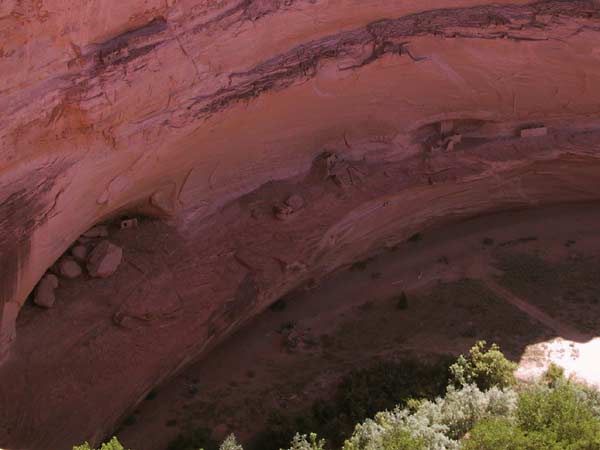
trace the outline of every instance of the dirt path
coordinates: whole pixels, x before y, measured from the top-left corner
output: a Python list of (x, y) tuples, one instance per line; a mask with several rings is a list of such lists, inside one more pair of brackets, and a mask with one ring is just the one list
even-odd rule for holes
[(488, 278), (483, 281), (489, 289), (508, 303), (514, 306), (529, 316), (555, 332), (560, 336), (571, 341), (584, 342), (590, 340), (591, 336), (586, 335), (569, 325), (550, 316), (535, 306), (524, 300), (501, 286), (492, 279)]

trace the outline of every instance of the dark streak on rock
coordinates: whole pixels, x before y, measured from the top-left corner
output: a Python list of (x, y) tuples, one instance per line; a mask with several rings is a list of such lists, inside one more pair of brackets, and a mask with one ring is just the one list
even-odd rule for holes
[(60, 192), (49, 202), (48, 195), (54, 188), (57, 177), (70, 165), (65, 162), (58, 160), (28, 175), (9, 185), (0, 186), (0, 192), (11, 192), (0, 199), (0, 228), (3, 232), (0, 236), (0, 259), (3, 264), (0, 273), (0, 304), (14, 300), (19, 274), (27, 262), (30, 253), (31, 237), (35, 230), (47, 220), (54, 211)]
[(212, 337), (220, 333), (237, 320), (241, 320), (256, 307), (258, 300), (258, 294), (259, 290), (255, 276), (252, 272), (248, 272), (240, 283), (236, 291), (235, 296), (232, 300), (224, 304), (215, 311), (208, 320), (209, 326), (208, 337)]
[[(218, 24), (226, 28), (235, 23), (246, 21), (256, 21), (264, 17), (276, 12), (282, 8), (290, 6), (300, 0), (242, 0), (235, 5), (219, 14), (215, 17), (206, 22), (199, 24), (192, 29), (192, 33), (196, 33), (204, 31), (208, 29), (212, 26)], [(315, 4), (315, 0), (305, 0)], [(231, 19), (230, 23), (225, 23), (226, 19)]]
[[(196, 118), (205, 118), (238, 102), (255, 98), (268, 91), (286, 88), (295, 83), (309, 79), (316, 75), (318, 64), (322, 61), (350, 55), (356, 55), (363, 46), (372, 46), (371, 55), (356, 64), (355, 68), (367, 65), (386, 55), (393, 54), (400, 56), (406, 54), (416, 61), (423, 59), (415, 57), (409, 51), (407, 38), (428, 35), (453, 38), (528, 40), (547, 40), (547, 37), (523, 36), (523, 32), (539, 33), (555, 25), (537, 21), (538, 16), (565, 17), (596, 20), (600, 18), (600, 5), (594, 0), (547, 0), (527, 5), (497, 5), (466, 8), (442, 9), (413, 14), (396, 19), (387, 19), (374, 22), (363, 28), (330, 36), (304, 44), (264, 62), (245, 72), (230, 74), (231, 84), (209, 95), (196, 97), (188, 108)], [(238, 4), (238, 8), (253, 2), (246, 1)]]
[(151, 42), (153, 38), (155, 39), (167, 30), (167, 21), (162, 17), (158, 17), (147, 24), (136, 29), (127, 31), (102, 43), (92, 46), (91, 51), (86, 55), (86, 59), (94, 62), (94, 68), (96, 72), (110, 66), (123, 64), (148, 53), (159, 45), (165, 41), (165, 39)]

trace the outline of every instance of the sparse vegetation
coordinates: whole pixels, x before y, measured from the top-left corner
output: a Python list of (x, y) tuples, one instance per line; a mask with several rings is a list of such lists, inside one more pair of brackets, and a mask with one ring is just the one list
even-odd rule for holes
[(416, 233), (409, 237), (407, 241), (413, 243), (421, 241), (423, 236), (422, 235), (421, 233)]
[[(495, 343), (488, 347), (484, 341), (478, 341), (466, 356), (461, 356), (451, 366), (445, 361), (432, 366), (412, 361), (378, 363), (372, 367), (351, 372), (340, 385), (334, 399), (318, 401), (304, 414), (289, 418), (278, 412), (273, 412), (269, 428), (253, 446), (258, 449), (319, 450), (331, 449), (354, 450), (600, 450), (600, 394), (596, 391), (565, 379), (563, 369), (554, 365), (550, 366), (540, 383), (515, 389), (512, 373), (516, 365), (507, 360)], [(169, 450), (244, 450), (233, 435), (229, 435), (219, 448), (211, 439), (207, 429), (196, 429), (170, 443)], [(98, 450), (125, 450), (114, 438)], [(92, 450), (87, 443), (72, 450)], [(445, 390), (444, 385), (449, 381), (450, 385)]]
[(269, 306), (269, 309), (274, 312), (280, 312), (286, 309), (287, 307), (287, 303), (285, 299), (280, 299), (275, 302)]
[(406, 293), (403, 291), (400, 295), (396, 297), (396, 307), (401, 310), (404, 310), (408, 308), (408, 299)]
[(363, 271), (367, 269), (368, 265), (373, 259), (374, 258), (366, 258), (368, 259), (361, 260), (354, 263), (352, 265), (350, 268), (351, 271)]
[(137, 417), (133, 414), (132, 414), (125, 418), (124, 422), (123, 420), (123, 425), (128, 426), (134, 425), (137, 421)]
[[(116, 437), (113, 437), (110, 441), (101, 445), (102, 446), (96, 450), (126, 450), (120, 443)], [(73, 447), (73, 450), (94, 450), (87, 442), (81, 445)]]
[(156, 390), (152, 390), (147, 394), (146, 399), (147, 400), (152, 400), (156, 398), (157, 394), (158, 394)]

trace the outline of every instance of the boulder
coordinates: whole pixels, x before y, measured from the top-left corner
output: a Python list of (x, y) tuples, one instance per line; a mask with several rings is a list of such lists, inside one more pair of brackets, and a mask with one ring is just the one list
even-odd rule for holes
[(75, 261), (71, 259), (64, 259), (59, 262), (58, 267), (58, 271), (61, 276), (69, 279), (73, 279), (78, 277), (82, 274), (82, 270), (79, 264)]
[(291, 206), (285, 205), (276, 205), (274, 208), (274, 214), (277, 219), (280, 220), (284, 221), (291, 217), (291, 216), (294, 212), (294, 210)]
[(37, 305), (44, 308), (50, 308), (54, 305), (55, 301), (55, 295), (54, 290), (58, 287), (59, 283), (58, 279), (55, 275), (51, 274), (46, 274), (40, 281), (35, 289), (34, 302)]
[(83, 233), (83, 237), (89, 238), (106, 237), (109, 235), (108, 231), (108, 227), (104, 225), (98, 225)]
[(103, 278), (111, 276), (116, 271), (122, 260), (122, 249), (118, 246), (113, 244), (106, 240), (103, 240), (97, 245), (91, 253), (88, 260), (87, 267), (88, 273), (93, 277)]
[(304, 206), (304, 201), (303, 197), (297, 194), (295, 194), (288, 197), (288, 198), (285, 202), (286, 205), (290, 207), (295, 211), (298, 210)]
[(75, 259), (76, 260), (82, 262), (86, 260), (88, 252), (86, 247), (83, 245), (75, 245), (71, 250), (71, 254)]

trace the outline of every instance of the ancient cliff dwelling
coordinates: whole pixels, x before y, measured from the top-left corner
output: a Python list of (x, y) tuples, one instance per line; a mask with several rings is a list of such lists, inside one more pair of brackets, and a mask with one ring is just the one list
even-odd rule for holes
[(383, 450), (600, 449), (600, 0), (0, 0), (0, 450), (280, 450)]

